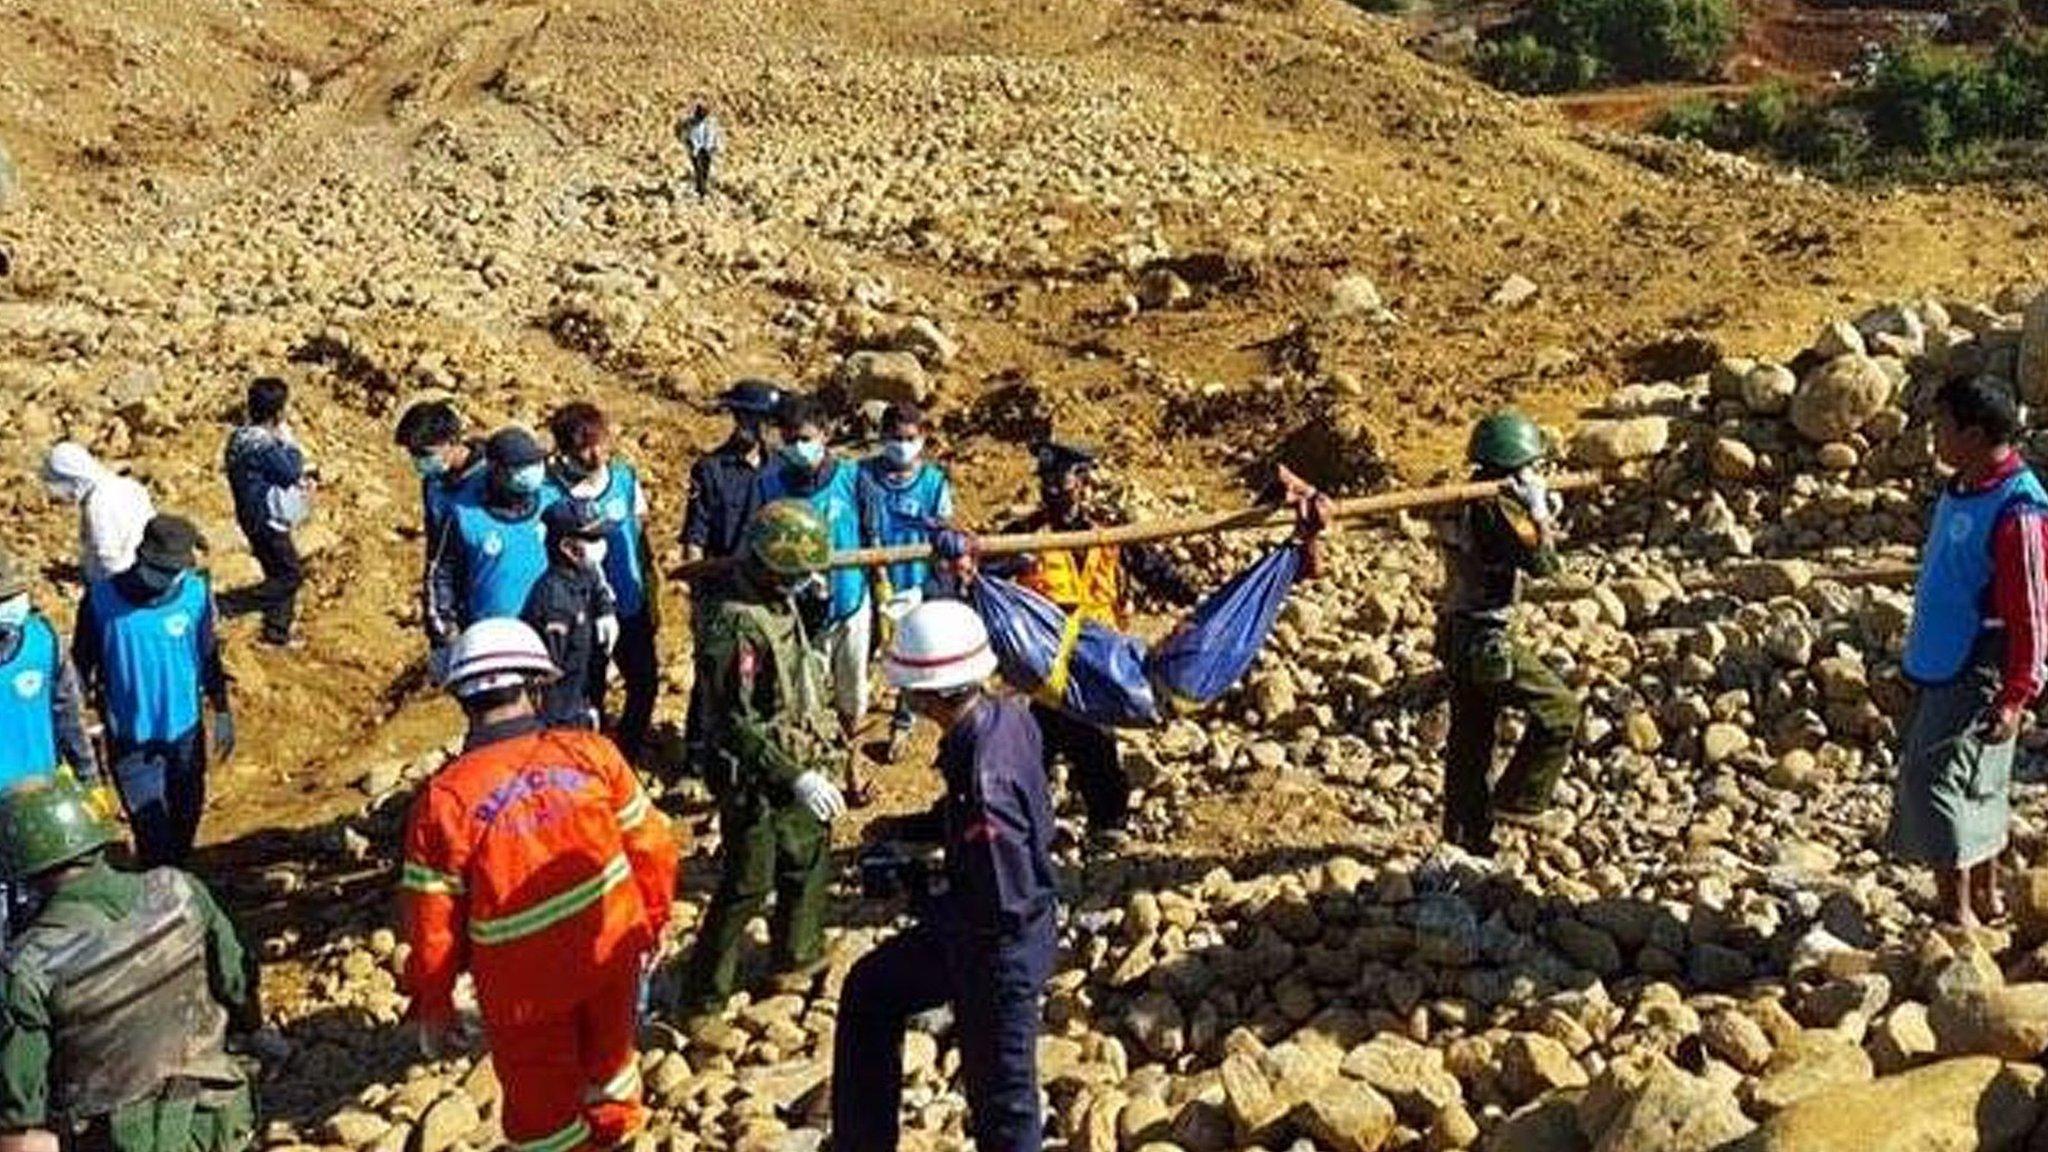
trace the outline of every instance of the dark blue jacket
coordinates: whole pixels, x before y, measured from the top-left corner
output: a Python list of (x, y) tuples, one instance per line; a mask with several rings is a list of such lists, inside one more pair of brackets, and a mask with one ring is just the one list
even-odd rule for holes
[(1040, 731), (1025, 698), (1004, 695), (985, 697), (977, 708), (943, 734), (936, 758), (947, 792), (932, 810), (905, 828), (911, 838), (941, 838), (945, 851), (946, 892), (925, 911), (942, 932), (987, 947), (1017, 942), (1054, 910), (1057, 894), (1051, 847), (1054, 831), (1054, 811), (1045, 774)]
[(305, 459), (300, 449), (265, 427), (249, 425), (236, 428), (227, 443), (224, 462), (238, 523), (245, 528), (266, 526), (270, 520), (267, 501), (270, 489), (293, 487), (304, 477)]

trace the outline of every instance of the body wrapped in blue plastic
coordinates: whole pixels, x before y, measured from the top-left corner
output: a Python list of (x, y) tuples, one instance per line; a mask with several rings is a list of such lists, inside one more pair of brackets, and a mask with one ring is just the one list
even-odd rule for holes
[(1011, 684), (1076, 717), (1107, 727), (1149, 727), (1220, 698), (1247, 673), (1272, 631), (1280, 608), (1302, 567), (1302, 547), (1292, 543), (1271, 551), (1201, 603), (1156, 646), (1097, 622), (1073, 619), (1041, 595), (1003, 579), (982, 574), (971, 586), (968, 597), (987, 626), (1002, 674)]

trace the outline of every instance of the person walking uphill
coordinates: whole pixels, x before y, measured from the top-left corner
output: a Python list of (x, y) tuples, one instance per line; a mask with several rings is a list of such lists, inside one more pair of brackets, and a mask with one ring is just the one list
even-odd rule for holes
[[(585, 502), (602, 516), (604, 529), (597, 552), (601, 572), (615, 603), (604, 653), (618, 669), (625, 694), (613, 736), (630, 763), (643, 759), (658, 692), (659, 667), (656, 644), (660, 618), (658, 589), (649, 574), (653, 553), (646, 534), (648, 502), (637, 471), (627, 460), (612, 454), (612, 431), (601, 410), (581, 402), (564, 406), (549, 419), (555, 447), (553, 478), (570, 498)], [(602, 701), (602, 669), (596, 680), (596, 697)]]
[(749, 921), (774, 899), (771, 936), (774, 969), (794, 981), (820, 964), (823, 947), (823, 916), (830, 876), (829, 823), (846, 812), (845, 799), (829, 777), (842, 758), (840, 729), (827, 701), (824, 661), (808, 641), (796, 600), (800, 587), (832, 551), (823, 520), (803, 501), (785, 500), (764, 506), (749, 526), (738, 585), (702, 629), (697, 675), (706, 685), (704, 720), (712, 757), (707, 783), (719, 805), (720, 879), (682, 976), (679, 1008), (685, 1017), (705, 1017), (720, 1012), (736, 987), (741, 944)]
[[(1509, 489), (1494, 499), (1465, 505), (1445, 531), (1447, 591), (1439, 612), (1439, 651), (1449, 682), (1450, 724), (1445, 771), (1444, 840), (1477, 855), (1492, 855), (1495, 818), (1522, 824), (1537, 824), (1568, 761), (1582, 705), (1574, 692), (1509, 631), (1511, 610), (1519, 598), (1523, 574), (1546, 576), (1559, 571), (1555, 522), (1559, 502), (1536, 471), (1545, 454), (1543, 434), (1527, 417), (1509, 409), (1486, 417), (1473, 428), (1467, 452), (1477, 480), (1507, 480)], [(1524, 710), (1529, 723), (1496, 788), (1489, 789), (1500, 712), (1511, 707)]]
[(298, 593), (303, 583), (303, 565), (290, 533), (307, 516), (313, 479), (284, 415), (290, 391), (283, 380), (266, 376), (251, 383), (246, 396), (246, 423), (234, 429), (225, 448), (224, 467), (234, 503), (236, 520), (264, 574), (264, 581), (250, 593), (250, 601), (262, 612), (262, 642), (276, 646), (290, 645)]
[(1897, 856), (1935, 869), (1938, 917), (1947, 924), (1967, 926), (2004, 917), (1996, 864), (2008, 841), (2010, 775), (2021, 719), (2042, 688), (2048, 629), (2048, 493), (2011, 445), (2021, 425), (2014, 399), (1999, 386), (1982, 380), (1950, 381), (1935, 396), (1933, 412), (1935, 456), (1955, 473), (1938, 500), (1924, 541), (1912, 620), (1902, 657), (1903, 672), (1916, 689), (1900, 760), (1889, 839)]
[[(1101, 546), (1080, 551), (1054, 551), (1027, 557), (1015, 576), (1018, 583), (1039, 593), (1073, 617), (1123, 627), (1131, 580), (1175, 604), (1192, 604), (1197, 594), (1156, 550), (1142, 546)], [(1070, 762), (1074, 784), (1084, 800), (1092, 843), (1099, 849), (1114, 848), (1126, 838), (1130, 788), (1116, 734), (1044, 704), (1033, 705), (1042, 732), (1047, 761), (1063, 756)], [(1035, 450), (1041, 501), (1040, 509), (1005, 530), (1023, 533), (1082, 530), (1097, 526), (1090, 505), (1096, 454), (1084, 446), (1048, 441)]]
[(1042, 991), (1057, 958), (1056, 874), (1049, 854), (1055, 826), (1037, 725), (1025, 700), (988, 694), (983, 685), (997, 670), (985, 627), (972, 608), (957, 601), (938, 601), (914, 607), (901, 623), (884, 667), (886, 679), (942, 730), (936, 761), (946, 793), (926, 815), (896, 821), (889, 831), (906, 840), (944, 844), (943, 891), (925, 891), (916, 927), (886, 941), (854, 964), (844, 985), (834, 1040), (833, 1141), (839, 1152), (892, 1152), (898, 1146), (905, 1024), (912, 1015), (951, 1004), (969, 1108), (968, 1131), (979, 1149), (1036, 1152), (1043, 1139), (1036, 1057)]
[(118, 834), (70, 782), (43, 780), (0, 792), (0, 864), (10, 881), (36, 889), (39, 911), (5, 954), (4, 994), (0, 994), (0, 1146), (25, 1152), (239, 1152), (253, 1141), (256, 1118), (250, 1084), (225, 1049), (226, 1033), (261, 1027), (256, 964), (205, 887), (184, 872), (162, 867), (139, 875), (116, 870), (102, 856)]
[(620, 632), (612, 592), (606, 581), (603, 564), (611, 523), (595, 505), (572, 497), (555, 503), (542, 515), (548, 538), (549, 565), (530, 596), (521, 619), (541, 636), (559, 676), (543, 693), (539, 712), (549, 726), (581, 727), (596, 731), (603, 729), (606, 666)]
[[(827, 448), (828, 426), (822, 410), (806, 397), (785, 399), (776, 416), (782, 440), (779, 463), (762, 471), (759, 487), (762, 504), (792, 498), (807, 502), (826, 524), (831, 551), (854, 550), (861, 546), (863, 533), (857, 464), (834, 457)], [(859, 769), (859, 751), (854, 745), (855, 732), (868, 707), (872, 625), (868, 574), (859, 568), (844, 567), (823, 574), (829, 594), (825, 620), (810, 638), (828, 660), (834, 704), (844, 735), (849, 800), (856, 806), (866, 803), (866, 791)]]
[(546, 454), (533, 434), (522, 428), (508, 427), (493, 433), (486, 444), (487, 472), (481, 484), (457, 494), (447, 507), (430, 565), (426, 616), (430, 643), (446, 645), (466, 627), (485, 618), (519, 616), (548, 562), (542, 513), (560, 494), (547, 483)]
[(112, 774), (135, 835), (140, 861), (147, 867), (181, 864), (192, 848), (203, 811), (208, 750), (204, 742), (202, 700), (212, 711), (212, 757), (224, 760), (232, 755), (236, 740), (214, 601), (206, 574), (196, 569), (196, 551), (204, 545), (195, 526), (178, 516), (160, 515), (149, 522), (132, 568), (88, 587), (75, 626), (72, 657), (88, 695), (97, 701), (107, 729)]
[(43, 466), (42, 479), (53, 497), (80, 505), (80, 538), (79, 565), (86, 584), (106, 578), (131, 566), (146, 524), (157, 514), (147, 490), (137, 481), (105, 467), (85, 446), (67, 440), (52, 447)]
[(622, 1145), (646, 1122), (635, 1047), (644, 964), (670, 918), (679, 848), (666, 817), (655, 808), (610, 740), (591, 731), (543, 728), (532, 696), (556, 674), (539, 637), (517, 620), (487, 618), (466, 628), (452, 649), (447, 684), (466, 714), (469, 729), (463, 753), (427, 782), (407, 819), (401, 876), (401, 914), (408, 943), (406, 984), (423, 1055), (436, 1059), (447, 1050), (456, 1018), (453, 997), (459, 971), (471, 972), (495, 1071), (504, 1093), (502, 1128), (509, 1144), (526, 1152), (580, 1152)]
[[(769, 455), (767, 426), (782, 398), (781, 388), (767, 381), (743, 378), (718, 397), (718, 406), (732, 415), (733, 429), (719, 448), (695, 462), (690, 471), (682, 538), (686, 562), (733, 557), (740, 552), (746, 529), (759, 505), (759, 477)], [(703, 777), (708, 759), (703, 718), (703, 681), (694, 677), (684, 726), (689, 774)], [(730, 595), (735, 582), (722, 574), (698, 577), (691, 582), (692, 630), (700, 634), (703, 623), (714, 616), (716, 604)]]
[(725, 137), (721, 124), (704, 104), (695, 104), (678, 126), (678, 133), (690, 156), (694, 189), (700, 199), (707, 197), (710, 190), (713, 163), (724, 147)]

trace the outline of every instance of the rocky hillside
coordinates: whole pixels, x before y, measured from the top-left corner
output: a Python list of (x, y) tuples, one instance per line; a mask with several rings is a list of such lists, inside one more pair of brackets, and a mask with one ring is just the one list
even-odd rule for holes
[[(15, 13), (23, 45), (0, 78), (0, 395), (0, 540), (43, 563), (61, 616), (72, 526), (30, 480), (49, 439), (76, 434), (209, 526), (222, 583), (250, 580), (217, 466), (233, 403), (251, 373), (283, 370), (297, 385), (298, 426), (329, 479), (315, 526), (305, 652), (263, 653), (231, 631), (244, 752), (218, 772), (205, 861), (271, 960), (270, 1143), (442, 1152), (495, 1140), (487, 1070), (410, 1066), (387, 926), (392, 833), (410, 782), (438, 764), (456, 722), (420, 685), (415, 494), (389, 425), (410, 396), (447, 390), (485, 424), (590, 396), (612, 410), (656, 495), (657, 536), (674, 536), (685, 466), (717, 433), (696, 404), (740, 372), (773, 372), (844, 401), (907, 393), (930, 400), (976, 519), (1023, 495), (1022, 439), (1050, 427), (1107, 444), (1138, 511), (1239, 500), (1243, 477), (1277, 454), (1337, 488), (1448, 472), (1471, 414), (1511, 397), (1537, 410), (1594, 463), (1633, 461), (1646, 480), (1575, 509), (1576, 575), (1530, 622), (1591, 694), (1593, 719), (1556, 839), (1518, 847), (1497, 875), (1420, 866), (1439, 776), (1427, 605), (1438, 576), (1420, 524), (1347, 539), (1334, 575), (1292, 605), (1273, 659), (1223, 721), (1178, 725), (1136, 742), (1145, 842), (1128, 862), (1074, 871), (1068, 955), (1048, 1012), (1047, 1080), (1061, 1132), (1075, 1145), (1208, 1149), (1304, 1138), (1324, 1147), (1681, 1147), (1616, 1117), (1697, 1114), (1704, 1133), (1782, 1140), (1861, 1107), (1801, 1111), (1795, 1101), (1962, 1054), (2026, 1055), (2038, 913), (2008, 940), (1924, 943), (1919, 881), (1881, 856), (1901, 594), (1815, 578), (1815, 570), (1911, 554), (1924, 488), (1919, 382), (1966, 370), (2022, 375), (2023, 285), (2047, 281), (2048, 200), (2023, 187), (1869, 196), (1633, 137), (1586, 135), (1402, 52), (1399, 29), (1341, 3), (1058, 0), (1013, 4), (727, 2), (177, 5), (95, 0)], [(838, 980), (887, 914), (847, 901), (834, 970), (811, 991), (746, 1005), (724, 1031), (656, 1047), (646, 1069), (673, 1147), (810, 1149)], [(1916, 1071), (1929, 1123), (2033, 1125), (2035, 1078), (1990, 1061)], [(733, 144), (714, 199), (687, 194), (672, 122), (696, 98), (722, 109)], [(958, 1143), (955, 1057), (927, 1037), (914, 1042), (916, 1129), (938, 1146)], [(1190, 548), (1188, 563), (1220, 576), (1254, 543)], [(910, 766), (886, 779), (898, 808), (929, 787)], [(679, 715), (688, 669), (675, 659), (663, 715)], [(685, 928), (709, 879), (699, 836)]]

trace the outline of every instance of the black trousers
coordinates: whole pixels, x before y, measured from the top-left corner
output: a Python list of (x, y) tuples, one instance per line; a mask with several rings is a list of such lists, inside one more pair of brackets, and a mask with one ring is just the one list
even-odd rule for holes
[(714, 153), (706, 151), (693, 151), (691, 153), (694, 186), (698, 198), (708, 197)]
[(1082, 797), (1091, 831), (1122, 830), (1128, 817), (1130, 787), (1128, 777), (1122, 766), (1118, 741), (1114, 732), (1038, 703), (1032, 704), (1032, 712), (1040, 728), (1046, 767), (1049, 773), (1054, 761), (1063, 756), (1069, 762), (1071, 781)]
[(269, 525), (243, 524), (242, 529), (266, 578), (248, 594), (250, 601), (262, 614), (264, 638), (276, 642), (284, 642), (290, 638), (295, 618), (296, 600), (304, 579), (303, 564), (290, 534)]
[(637, 763), (644, 752), (658, 693), (659, 673), (654, 618), (651, 610), (644, 610), (637, 615), (621, 619), (618, 639), (611, 656), (623, 684), (623, 700), (614, 732), (615, 741), (629, 762)]

